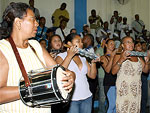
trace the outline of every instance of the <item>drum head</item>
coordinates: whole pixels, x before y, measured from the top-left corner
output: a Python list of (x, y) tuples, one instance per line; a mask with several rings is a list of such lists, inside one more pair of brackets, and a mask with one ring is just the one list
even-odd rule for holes
[(58, 85), (61, 95), (64, 99), (67, 99), (68, 95), (68, 91), (63, 88), (63, 84), (66, 83), (62, 81), (62, 78), (66, 76), (66, 75), (63, 74), (64, 70), (60, 67), (58, 67), (56, 74), (57, 85)]

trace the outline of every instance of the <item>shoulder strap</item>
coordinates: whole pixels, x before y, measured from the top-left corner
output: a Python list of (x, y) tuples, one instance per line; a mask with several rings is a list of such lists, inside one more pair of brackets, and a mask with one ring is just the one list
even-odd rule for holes
[(44, 31), (45, 25), (42, 29), (40, 36), (41, 39), (42, 36)]
[(11, 45), (15, 55), (18, 63), (21, 71), (24, 78), (25, 84), (27, 88), (30, 84), (30, 82), (25, 69), (22, 61), (20, 57), (19, 53), (13, 40), (12, 37), (9, 37), (8, 39)]
[(66, 37), (64, 31), (63, 32), (62, 28), (60, 28), (62, 33), (64, 37), (65, 40)]
[(32, 44), (29, 44), (30, 47), (37, 57), (41, 64), (42, 64), (43, 68), (45, 68), (45, 66), (43, 62), (42, 62), (34, 48), (30, 45)]
[(142, 28), (143, 26), (139, 21), (136, 21)]

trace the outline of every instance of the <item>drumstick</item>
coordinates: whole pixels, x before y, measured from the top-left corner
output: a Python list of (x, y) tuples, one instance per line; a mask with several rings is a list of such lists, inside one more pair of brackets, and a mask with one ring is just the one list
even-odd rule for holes
[(70, 48), (72, 46), (65, 44), (64, 43), (64, 47)]

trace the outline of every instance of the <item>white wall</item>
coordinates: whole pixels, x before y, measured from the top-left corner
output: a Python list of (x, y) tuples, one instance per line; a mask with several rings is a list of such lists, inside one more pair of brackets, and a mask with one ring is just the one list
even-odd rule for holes
[[(60, 7), (61, 3), (65, 2), (66, 4), (67, 2), (67, 8), (66, 8), (68, 11), (70, 15), (70, 20), (68, 24), (68, 27), (71, 28), (72, 28), (73, 25), (74, 27), (74, 20), (73, 22), (74, 18), (74, 0), (35, 0), (35, 7), (39, 9), (40, 13), (40, 16), (42, 16), (46, 17), (46, 21), (47, 19), (46, 23), (47, 27), (51, 27), (52, 26), (51, 17), (51, 16), (55, 10), (56, 9)], [(3, 0), (0, 0), (2, 3), (1, 5), (0, 3), (0, 8), (3, 3), (4, 8), (1, 9), (4, 10), (7, 5), (11, 2), (23, 2), (28, 4), (28, 1), (30, 0), (5, 0), (7, 1)], [(0, 17), (2, 17), (2, 12), (0, 12)]]
[[(99, 14), (101, 16), (104, 21), (106, 21), (110, 20), (111, 16), (112, 15), (114, 10), (118, 10), (120, 14), (120, 16), (124, 17), (125, 15), (128, 19), (128, 23), (132, 23), (130, 22), (134, 19), (134, 15), (137, 13), (139, 13), (140, 17), (144, 22), (146, 24), (146, 28), (150, 29), (150, 8), (149, 3), (150, 5), (150, 0), (128, 0), (128, 3), (124, 5), (119, 4), (118, 1), (119, 0), (87, 0), (87, 16), (89, 16), (91, 11), (91, 9), (96, 9), (98, 15)], [(67, 9), (70, 15), (70, 20), (68, 24), (68, 27), (71, 28), (74, 26), (74, 0), (35, 0), (35, 7), (37, 7), (40, 11), (41, 16), (45, 16), (47, 20), (47, 24), (46, 24), (48, 27), (52, 26), (51, 20), (51, 16), (55, 9), (59, 8), (61, 3), (64, 2), (68, 3), (67, 4)], [(6, 7), (8, 3), (13, 2), (17, 2), (19, 1), (28, 3), (28, 0), (0, 0), (0, 18), (2, 15), (2, 13), (5, 8)]]
[(110, 20), (111, 16), (112, 15), (114, 10), (118, 10), (118, 11), (122, 17), (126, 16), (128, 19), (128, 23), (131, 23), (132, 20), (134, 20), (134, 16), (137, 12), (139, 14), (141, 19), (143, 20), (146, 25), (146, 28), (150, 29), (150, 10), (149, 6), (150, 2), (149, 0), (128, 0), (128, 2), (127, 3), (123, 5), (119, 4), (118, 0), (87, 0), (88, 2), (87, 7), (88, 5), (88, 17), (90, 14), (92, 8), (96, 9), (97, 13), (98, 14), (99, 14), (104, 21), (106, 21)]

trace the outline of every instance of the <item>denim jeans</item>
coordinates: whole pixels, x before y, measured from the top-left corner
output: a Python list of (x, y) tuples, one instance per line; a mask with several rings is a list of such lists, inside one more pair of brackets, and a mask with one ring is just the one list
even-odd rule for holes
[(146, 113), (146, 107), (148, 96), (148, 85), (147, 76), (142, 75), (141, 79), (142, 81), (142, 89), (141, 102), (141, 113)]
[(110, 87), (107, 93), (108, 103), (109, 104), (108, 107), (107, 113), (116, 113), (116, 86), (110, 86)]
[(98, 113), (106, 113), (106, 111), (105, 100), (106, 100), (104, 92), (103, 79), (104, 78), (98, 78), (98, 82), (99, 92), (99, 109)]
[(92, 107), (92, 96), (84, 100), (75, 101), (71, 101), (69, 111), (66, 113), (91, 113)]

